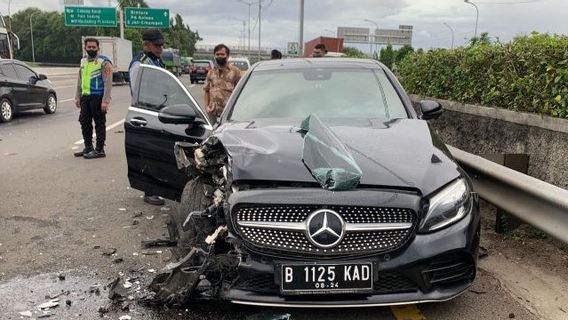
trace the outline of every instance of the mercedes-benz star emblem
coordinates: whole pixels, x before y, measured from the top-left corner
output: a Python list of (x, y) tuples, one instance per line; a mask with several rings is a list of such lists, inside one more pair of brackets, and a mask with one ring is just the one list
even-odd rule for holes
[(306, 222), (306, 231), (309, 241), (316, 246), (323, 249), (333, 248), (334, 247), (341, 242), (345, 234), (345, 223), (341, 216), (335, 211), (327, 209), (322, 209), (314, 212), (309, 216)]

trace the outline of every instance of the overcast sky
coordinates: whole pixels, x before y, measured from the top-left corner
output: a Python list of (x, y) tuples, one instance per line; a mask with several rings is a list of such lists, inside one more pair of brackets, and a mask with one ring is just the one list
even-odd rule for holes
[[(464, 43), (466, 38), (473, 36), (475, 27), (475, 7), (460, 0), (305, 0), (305, 41), (309, 40), (321, 35), (334, 36), (338, 26), (363, 27), (376, 28), (364, 19), (376, 20), (380, 28), (397, 29), (399, 24), (414, 25), (413, 46), (422, 48), (443, 47), (451, 47), (451, 31), (442, 23), (446, 23), (454, 29), (456, 46)], [(501, 41), (507, 41), (516, 35), (533, 31), (568, 34), (568, 0), (473, 0), (479, 6), (479, 32), (487, 31), (492, 37), (499, 37)], [(223, 42), (231, 46), (239, 45), (243, 29), (242, 20), (248, 21), (248, 6), (240, 3), (236, 0), (145, 0), (152, 8), (169, 8), (171, 16), (178, 12), (193, 30), (198, 30), (203, 40), (200, 44), (213, 44)], [(284, 48), (289, 41), (297, 41), (299, 33), (299, 0), (263, 0), (262, 20), (262, 46)], [(39, 6), (41, 9), (63, 11), (63, 0), (11, 0), (11, 12), (13, 13), (31, 6)], [(258, 5), (252, 5), (252, 26), (257, 25), (252, 35), (251, 46), (258, 47), (258, 25), (257, 21)], [(100, 6), (108, 6), (109, 0), (85, 0), (85, 5)], [(5, 15), (8, 10), (8, 0), (0, 0), (0, 9)], [(362, 49), (369, 50), (369, 46), (357, 46)], [(111, 0), (112, 5), (117, 1)]]

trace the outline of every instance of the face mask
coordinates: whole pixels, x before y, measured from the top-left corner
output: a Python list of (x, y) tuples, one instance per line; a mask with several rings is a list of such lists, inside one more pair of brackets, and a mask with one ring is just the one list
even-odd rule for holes
[(218, 65), (222, 66), (226, 64), (227, 60), (228, 59), (224, 57), (222, 58), (215, 58), (216, 61)]
[(98, 51), (96, 50), (86, 50), (87, 53), (90, 58), (93, 58), (97, 56)]

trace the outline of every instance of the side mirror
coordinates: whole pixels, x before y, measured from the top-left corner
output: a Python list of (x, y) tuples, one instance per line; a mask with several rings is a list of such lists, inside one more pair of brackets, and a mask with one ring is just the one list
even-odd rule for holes
[(443, 110), (442, 106), (438, 102), (430, 100), (423, 100), (421, 101), (420, 102), (420, 106), (422, 114), (422, 119), (425, 120), (429, 120), (438, 118), (443, 112)]
[(166, 107), (160, 110), (158, 118), (162, 123), (181, 124), (193, 124), (196, 120), (196, 114), (193, 108), (188, 105), (184, 104), (178, 104)]
[(48, 79), (46, 75), (43, 74), (39, 74), (38, 77), (39, 80), (44, 80)]

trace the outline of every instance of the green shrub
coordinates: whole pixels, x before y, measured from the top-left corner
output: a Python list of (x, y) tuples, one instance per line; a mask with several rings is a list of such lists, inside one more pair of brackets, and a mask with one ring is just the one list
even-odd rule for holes
[(568, 37), (564, 36), (533, 33), (529, 36), (519, 36), (509, 43), (482, 43), (455, 49), (437, 49), (426, 52), (417, 52), (406, 57), (397, 68), (401, 82), (409, 93), (468, 103), (499, 107), (513, 110), (540, 113), (557, 117), (568, 118)]

